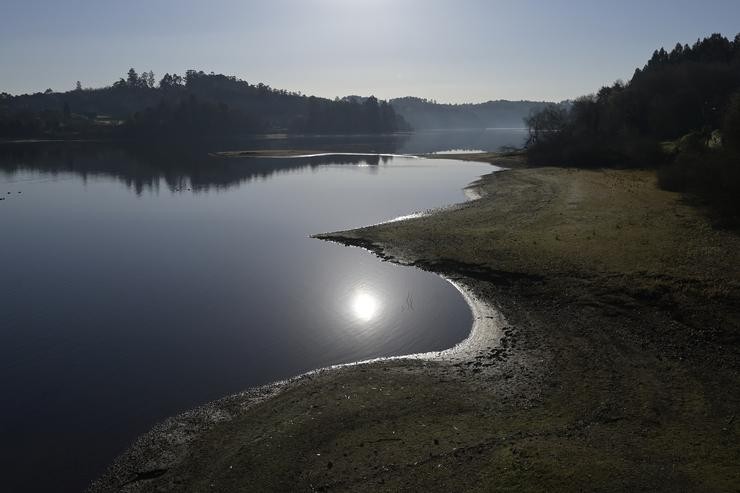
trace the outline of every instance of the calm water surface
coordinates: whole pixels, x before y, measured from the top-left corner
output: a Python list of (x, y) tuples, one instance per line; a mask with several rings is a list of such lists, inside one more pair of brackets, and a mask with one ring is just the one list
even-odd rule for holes
[(170, 153), (85, 146), (34, 145), (0, 151), (0, 278), (0, 461), (9, 491), (79, 491), (139, 434), (164, 417), (242, 389), (331, 364), (447, 348), (465, 338), (471, 326), (470, 310), (453, 286), (433, 274), (382, 262), (367, 252), (309, 238), (310, 234), (371, 224), (413, 212), (466, 200), (461, 188), (492, 169), (481, 164), (402, 157), (342, 156), (305, 159), (218, 160), (197, 152)]

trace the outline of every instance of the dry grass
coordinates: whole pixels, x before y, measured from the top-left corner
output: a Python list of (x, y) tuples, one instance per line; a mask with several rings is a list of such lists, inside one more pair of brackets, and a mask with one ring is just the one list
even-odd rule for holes
[[(393, 361), (320, 373), (246, 409), (227, 405), (222, 413), (229, 418), (196, 433), (185, 457), (172, 460), (173, 454), (133, 457), (97, 491), (740, 491), (740, 344), (738, 276), (740, 244), (735, 233), (713, 230), (700, 212), (682, 203), (677, 195), (657, 190), (653, 173), (642, 171), (580, 171), (544, 168), (511, 170), (487, 177), (479, 184), (484, 198), (429, 216), (323, 236), (329, 239), (368, 246), (387, 257), (462, 278), (480, 296), (499, 306), (510, 322), (500, 348), (487, 348), (460, 363)], [(169, 440), (176, 439), (190, 426), (186, 421)], [(157, 478), (145, 480), (147, 469), (159, 471)]]

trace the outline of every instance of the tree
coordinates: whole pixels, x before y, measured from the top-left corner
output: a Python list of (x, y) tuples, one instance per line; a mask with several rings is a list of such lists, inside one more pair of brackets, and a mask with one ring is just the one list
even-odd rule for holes
[(71, 109), (68, 103), (69, 102), (64, 102), (63, 107), (63, 116), (65, 120), (69, 120), (71, 117)]
[(138, 87), (140, 83), (139, 81), (139, 77), (137, 73), (134, 68), (130, 68), (127, 75), (127, 85), (130, 87), (135, 88), (133, 87)]
[(672, 52), (670, 53), (669, 58), (672, 62), (678, 61), (682, 58), (683, 52), (684, 49), (682, 44), (681, 43), (677, 43)]
[(162, 89), (170, 89), (174, 87), (174, 83), (173, 78), (169, 73), (166, 73), (162, 78), (159, 83), (159, 87)]
[(75, 91), (82, 91), (82, 86), (80, 81), (78, 80), (76, 83)]
[(186, 70), (185, 81), (185, 85), (188, 87), (192, 86), (198, 78), (201, 78), (205, 76), (204, 72), (200, 71), (200, 72), (193, 69)]
[(166, 73), (162, 78), (159, 83), (159, 87), (163, 89), (171, 89), (179, 87), (183, 85), (183, 78), (176, 74), (172, 74)]
[(553, 137), (563, 130), (564, 130), (567, 122), (568, 114), (567, 110), (557, 105), (552, 104), (539, 111), (534, 113), (524, 120), (529, 130), (528, 146), (535, 145), (549, 138)]
[(154, 88), (155, 86), (155, 76), (154, 72), (150, 70), (149, 72), (145, 72), (142, 74), (142, 78), (145, 82), (145, 87)]
[(365, 119), (366, 130), (372, 132), (376, 132), (380, 130), (380, 110), (377, 98), (373, 96), (367, 98), (363, 104), (365, 111)]

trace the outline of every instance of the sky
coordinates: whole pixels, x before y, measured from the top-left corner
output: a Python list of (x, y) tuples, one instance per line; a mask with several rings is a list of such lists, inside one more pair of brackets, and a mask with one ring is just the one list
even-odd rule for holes
[(182, 74), (189, 68), (231, 75), (252, 82), (324, 97), (373, 94), (382, 99), (411, 95), (453, 103), (524, 99), (558, 101), (590, 93), (618, 79), (628, 80), (636, 67), (643, 66), (657, 47), (671, 48), (678, 42), (690, 44), (716, 31), (732, 38), (740, 31), (740, 0), (630, 0), (626, 1), (574, 0), (77, 0), (1, 0), (0, 5), (0, 92), (19, 94), (51, 89), (58, 91), (73, 89), (78, 79), (84, 87), (108, 86), (133, 67), (139, 71), (154, 70), (158, 80), (165, 72)]

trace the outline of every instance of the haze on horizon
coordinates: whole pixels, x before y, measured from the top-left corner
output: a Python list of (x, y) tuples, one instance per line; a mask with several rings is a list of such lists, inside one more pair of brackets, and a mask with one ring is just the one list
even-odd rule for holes
[(456, 103), (499, 99), (562, 100), (593, 92), (609, 81), (630, 78), (636, 66), (642, 66), (657, 46), (671, 48), (678, 42), (690, 44), (716, 31), (732, 39), (739, 29), (740, 2), (728, 0), (698, 2), (681, 0), (598, 2), (583, 0), (564, 1), (464, 0), (215, 0), (103, 1), (5, 0), (0, 7), (0, 63), (4, 69), (0, 82), (0, 91), (18, 94), (53, 89), (57, 91), (71, 90), (79, 79), (85, 87), (105, 87), (124, 75), (128, 67), (155, 72), (158, 80), (165, 72), (182, 74), (190, 68), (236, 76), (248, 81), (324, 97), (374, 94), (382, 99), (410, 95)]

